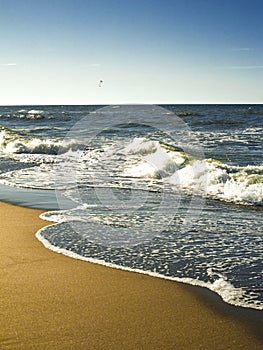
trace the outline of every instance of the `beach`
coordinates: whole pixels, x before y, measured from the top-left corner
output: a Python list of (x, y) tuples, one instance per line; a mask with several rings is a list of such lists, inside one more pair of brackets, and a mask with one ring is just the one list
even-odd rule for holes
[[(45, 227), (37, 233), (37, 237), (46, 247), (74, 258), (137, 272), (209, 289), (217, 294), (228, 304), (263, 311), (262, 265), (263, 248), (262, 239), (263, 172), (262, 131), (262, 107), (254, 105), (252, 110), (246, 105), (170, 105), (166, 106), (138, 105), (106, 106), (102, 108), (95, 105), (57, 106), (0, 106), (0, 202), (9, 202), (20, 206), (48, 210), (40, 218), (58, 224)], [(92, 130), (92, 141), (88, 136)]]
[(49, 223), (38, 218), (43, 210), (31, 209), (0, 203), (1, 221), (0, 233), (1, 237), (1, 318), (0, 349), (166, 349), (261, 349), (263, 342), (260, 332), (262, 328), (262, 311), (240, 308), (225, 304), (217, 295), (204, 289), (132, 272), (123, 271), (70, 258), (46, 249), (35, 237), (35, 232)]
[(14, 1), (0, 1), (1, 53), (0, 70), (2, 85), (0, 106), (0, 350), (212, 350), (263, 350), (263, 150), (262, 39), (263, 31), (262, 18), (263, 2), (211, 1), (56, 1)]

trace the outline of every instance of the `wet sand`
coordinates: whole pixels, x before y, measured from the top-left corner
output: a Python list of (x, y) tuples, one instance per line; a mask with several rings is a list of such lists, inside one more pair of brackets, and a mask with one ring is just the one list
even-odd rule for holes
[(1, 253), (0, 266), (0, 296), (1, 300), (0, 309), (0, 349), (74, 349), (109, 350), (143, 349), (147, 350), (222, 349), (263, 349), (263, 340), (260, 332), (262, 329), (262, 312), (234, 307), (226, 304), (215, 294), (207, 290), (131, 272), (118, 270), (70, 258), (46, 249), (35, 237), (36, 231), (48, 223), (38, 218), (42, 211), (0, 203), (1, 226), (0, 224)]

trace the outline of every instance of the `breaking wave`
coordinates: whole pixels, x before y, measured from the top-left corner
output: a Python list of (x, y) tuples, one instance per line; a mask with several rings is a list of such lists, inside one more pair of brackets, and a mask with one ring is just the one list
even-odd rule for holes
[(40, 120), (42, 119), (51, 120), (55, 119), (60, 120), (70, 120), (71, 118), (67, 113), (63, 112), (59, 112), (55, 114), (46, 111), (35, 109), (28, 109), (30, 110), (25, 109), (21, 109), (12, 113), (4, 113), (0, 115), (1, 118), (9, 119), (13, 119), (34, 120)]
[(144, 155), (137, 164), (127, 161), (127, 166), (123, 174), (133, 177), (165, 178), (165, 181), (175, 187), (183, 188), (190, 191), (194, 189), (201, 189), (205, 187), (208, 195), (214, 198), (226, 201), (248, 205), (263, 205), (263, 166), (249, 166), (242, 167), (229, 165), (213, 159), (209, 159), (199, 160), (182, 151), (174, 150), (156, 141), (148, 141), (142, 138), (137, 138), (123, 150), (128, 154), (137, 154)]
[[(33, 137), (29, 138), (8, 129), (1, 127), (0, 132), (0, 149), (4, 154), (23, 155), (25, 162), (27, 154), (31, 162), (36, 160), (41, 163), (27, 169), (18, 170), (5, 174), (5, 183), (22, 187), (41, 188), (45, 186), (51, 189), (55, 188), (54, 180), (56, 170), (50, 165), (42, 163), (66, 163), (68, 167), (72, 167), (71, 171), (78, 171), (78, 184), (71, 183), (72, 186), (85, 185), (91, 185), (90, 179), (92, 178), (92, 186), (123, 187), (128, 180), (136, 181), (138, 185), (142, 187), (146, 185), (149, 190), (164, 186), (173, 190), (180, 190), (200, 192), (200, 194), (224, 201), (247, 205), (263, 205), (263, 166), (236, 166), (227, 164), (214, 159), (199, 159), (184, 151), (182, 147), (176, 147), (156, 140), (152, 140), (142, 137), (135, 138), (128, 142), (116, 142), (112, 145), (107, 145), (99, 149), (85, 149), (80, 151), (76, 141), (66, 144), (61, 140), (52, 140)], [(106, 166), (110, 178), (103, 176), (103, 167)], [(53, 156), (61, 153), (52, 160), (46, 156)], [(43, 154), (47, 157), (36, 157)]]
[(28, 135), (23, 135), (23, 133), (20, 133), (11, 129), (0, 126), (0, 151), (4, 153), (13, 154), (50, 154), (55, 155), (59, 152), (65, 152), (71, 148), (74, 142), (65, 145), (61, 139), (49, 139), (33, 137), (29, 137)]

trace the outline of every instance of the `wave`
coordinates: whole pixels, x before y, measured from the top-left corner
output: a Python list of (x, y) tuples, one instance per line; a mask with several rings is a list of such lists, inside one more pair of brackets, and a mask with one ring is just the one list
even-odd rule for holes
[(223, 275), (217, 272), (215, 273), (212, 268), (207, 268), (207, 274), (213, 276), (213, 281), (203, 281), (198, 278), (171, 276), (154, 271), (140, 268), (134, 268), (120, 264), (113, 263), (99, 258), (90, 257), (81, 255), (71, 250), (54, 245), (45, 237), (49, 236), (49, 232), (54, 227), (58, 227), (63, 221), (63, 214), (61, 215), (57, 214), (57, 212), (47, 212), (40, 215), (40, 217), (44, 220), (56, 222), (55, 224), (52, 224), (39, 230), (36, 234), (36, 238), (47, 248), (55, 252), (72, 258), (89, 262), (117, 269), (143, 274), (155, 277), (202, 287), (206, 288), (218, 294), (226, 303), (241, 307), (250, 308), (259, 310), (263, 309), (262, 304), (250, 301), (254, 298), (246, 294), (244, 290), (231, 284)]
[(123, 150), (128, 154), (139, 154), (143, 156), (140, 161), (135, 164), (128, 162), (123, 175), (134, 177), (144, 177), (160, 179), (170, 184), (174, 187), (179, 187), (190, 191), (194, 190), (220, 200), (248, 205), (263, 205), (263, 166), (233, 166), (214, 159), (197, 159), (186, 152), (177, 150), (162, 144), (157, 141), (149, 141), (143, 138), (136, 139)]
[(34, 120), (45, 119), (50, 120), (54, 119), (67, 121), (71, 119), (70, 115), (66, 112), (59, 112), (55, 114), (42, 110), (36, 110), (32, 109), (28, 110), (22, 109), (12, 113), (5, 113), (0, 115), (1, 118), (10, 119), (23, 119)]
[[(198, 157), (185, 150), (183, 145), (172, 145), (166, 142), (144, 138), (136, 138), (131, 141), (121, 141), (95, 149), (84, 148), (80, 150), (80, 145), (74, 140), (66, 144), (62, 139), (45, 139), (25, 136), (9, 129), (0, 127), (0, 151), (5, 154), (15, 156), (23, 155), (23, 162), (26, 162), (26, 155), (30, 156), (27, 162), (40, 163), (54, 163), (58, 166), (54, 169), (43, 165), (33, 168), (20, 170), (5, 174), (5, 181), (14, 185), (35, 188), (42, 188), (44, 183), (50, 188), (55, 189), (54, 177), (67, 175), (60, 174), (59, 166), (64, 163), (63, 170), (67, 166), (67, 174), (75, 171), (79, 174), (78, 185), (87, 186), (105, 186), (121, 188), (127, 183), (127, 187), (131, 184), (130, 180), (140, 188), (157, 189), (161, 190), (165, 187), (175, 191), (179, 189), (228, 202), (232, 202), (238, 204), (263, 206), (263, 166), (238, 166), (227, 164), (211, 158)], [(55, 156), (52, 160), (37, 157), (38, 155)], [(108, 173), (104, 177), (104, 167)], [(70, 187), (74, 187), (74, 183), (70, 182)], [(65, 179), (65, 184), (72, 180)], [(59, 152), (61, 156), (56, 156)]]
[(250, 205), (263, 205), (263, 166), (248, 166), (244, 167), (232, 166), (217, 161), (212, 159), (207, 159), (202, 161), (196, 161), (179, 170), (176, 174), (170, 177), (168, 181), (173, 185), (189, 189), (191, 189), (201, 185), (206, 186), (206, 191), (208, 196), (225, 201), (239, 204)]
[(0, 151), (4, 153), (11, 154), (46, 154), (55, 155), (59, 152), (61, 153), (65, 152), (71, 148), (74, 142), (67, 144), (63, 143), (63, 139), (49, 139), (33, 137), (28, 136), (8, 128), (0, 126)]

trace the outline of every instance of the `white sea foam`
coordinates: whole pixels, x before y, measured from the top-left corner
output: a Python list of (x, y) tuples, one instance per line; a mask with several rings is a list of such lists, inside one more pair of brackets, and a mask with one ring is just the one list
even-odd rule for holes
[(222, 200), (243, 204), (263, 205), (263, 167), (259, 166), (236, 167), (225, 164), (221, 164), (215, 161), (206, 160), (204, 161), (196, 161), (177, 171), (177, 173), (170, 177), (168, 180), (171, 184), (185, 188), (190, 189), (206, 182), (206, 189), (209, 196)]
[(33, 115), (34, 114), (39, 114), (43, 113), (43, 110), (32, 110), (34, 109), (30, 110), (26, 113), (31, 114)]
[(123, 150), (124, 153), (129, 154), (129, 153), (134, 154), (139, 154), (143, 155), (155, 152), (160, 146), (158, 141), (150, 141), (144, 138), (135, 138), (132, 142), (127, 145)]
[[(90, 178), (94, 178), (95, 183), (99, 184), (103, 163), (109, 172), (118, 171), (118, 175), (123, 178), (146, 179), (162, 180), (163, 184), (176, 188), (184, 189), (190, 192), (194, 191), (203, 195), (207, 195), (220, 200), (248, 205), (263, 205), (263, 166), (234, 166), (219, 162), (213, 159), (198, 159), (180, 150), (162, 143), (144, 138), (136, 138), (128, 143), (119, 143), (105, 146), (102, 150), (86, 150), (80, 154), (76, 151), (71, 151), (71, 147), (75, 144), (73, 139), (68, 145), (59, 140), (54, 140), (35, 138), (26, 139), (3, 128), (0, 132), (0, 152), (12, 155), (23, 155), (23, 162), (29, 161), (41, 163), (53, 161), (48, 157), (67, 150), (65, 164), (78, 168), (79, 179), (83, 183)], [(25, 182), (30, 178), (31, 185), (38, 182), (35, 187), (39, 188), (39, 172), (42, 171), (42, 180), (45, 173), (49, 179), (51, 175), (44, 171), (45, 169), (34, 169), (28, 170), (32, 175), (24, 178)], [(10, 181), (14, 184), (14, 178)], [(42, 183), (51, 183), (47, 181)]]
[[(163, 275), (159, 273), (147, 270), (126, 267), (104, 261), (104, 260), (87, 257), (82, 256), (76, 253), (66, 250), (66, 249), (57, 247), (53, 245), (47, 240), (42, 236), (42, 232), (47, 228), (45, 227), (36, 232), (36, 238), (47, 248), (55, 252), (72, 258), (89, 262), (102, 265), (113, 268), (147, 275), (168, 280), (174, 281), (207, 288), (216, 293), (223, 299), (226, 303), (247, 308), (252, 308), (256, 309), (263, 310), (263, 305), (253, 304), (247, 302), (252, 300), (246, 297), (245, 293), (241, 288), (237, 288), (227, 281), (223, 276), (219, 275), (217, 279), (213, 283), (209, 282), (205, 282), (198, 279), (188, 278), (174, 277)], [(50, 221), (55, 221), (55, 216), (50, 217), (44, 213), (40, 217), (45, 220)], [(60, 218), (57, 216), (56, 220)]]
[[(186, 161), (186, 156), (182, 152), (172, 151), (168, 149), (163, 146), (157, 141), (150, 141), (144, 138), (137, 138), (122, 150), (127, 157), (123, 173), (124, 176), (139, 177), (150, 177), (155, 178), (166, 177), (172, 173), (180, 166)], [(134, 158), (128, 155), (141, 155), (137, 159), (137, 161), (134, 166)]]
[(4, 149), (5, 152), (10, 153), (28, 153), (49, 154), (56, 154), (61, 146), (56, 142), (49, 140), (42, 140), (35, 138), (27, 142), (19, 140), (15, 140), (11, 142), (8, 143)]
[(203, 194), (205, 189), (207, 195), (221, 200), (250, 205), (263, 205), (263, 166), (248, 166), (244, 167), (232, 166), (210, 159), (203, 160), (195, 159), (183, 152), (169, 150), (156, 141), (148, 141), (142, 138), (136, 139), (123, 150), (127, 155), (132, 154), (140, 154), (141, 156), (135, 163), (133, 158), (127, 158), (126, 164), (123, 172), (124, 176), (137, 177), (167, 178), (164, 180), (174, 186), (183, 188), (187, 190), (199, 190)]
[(54, 184), (54, 174), (53, 167), (52, 163), (48, 164), (43, 163), (36, 166), (17, 170), (4, 173), (0, 175), (0, 183), (5, 185), (24, 188), (39, 189), (55, 189)]
[(74, 141), (67, 144), (61, 140), (47, 139), (38, 138), (34, 137), (28, 138), (24, 137), (15, 131), (4, 128), (0, 132), (0, 151), (7, 153), (20, 154), (24, 153), (24, 154), (28, 153), (35, 154), (57, 154), (59, 150), (61, 152), (69, 150), (74, 144)]
[(0, 133), (0, 149), (2, 149), (4, 144), (5, 138), (5, 130), (1, 130)]

